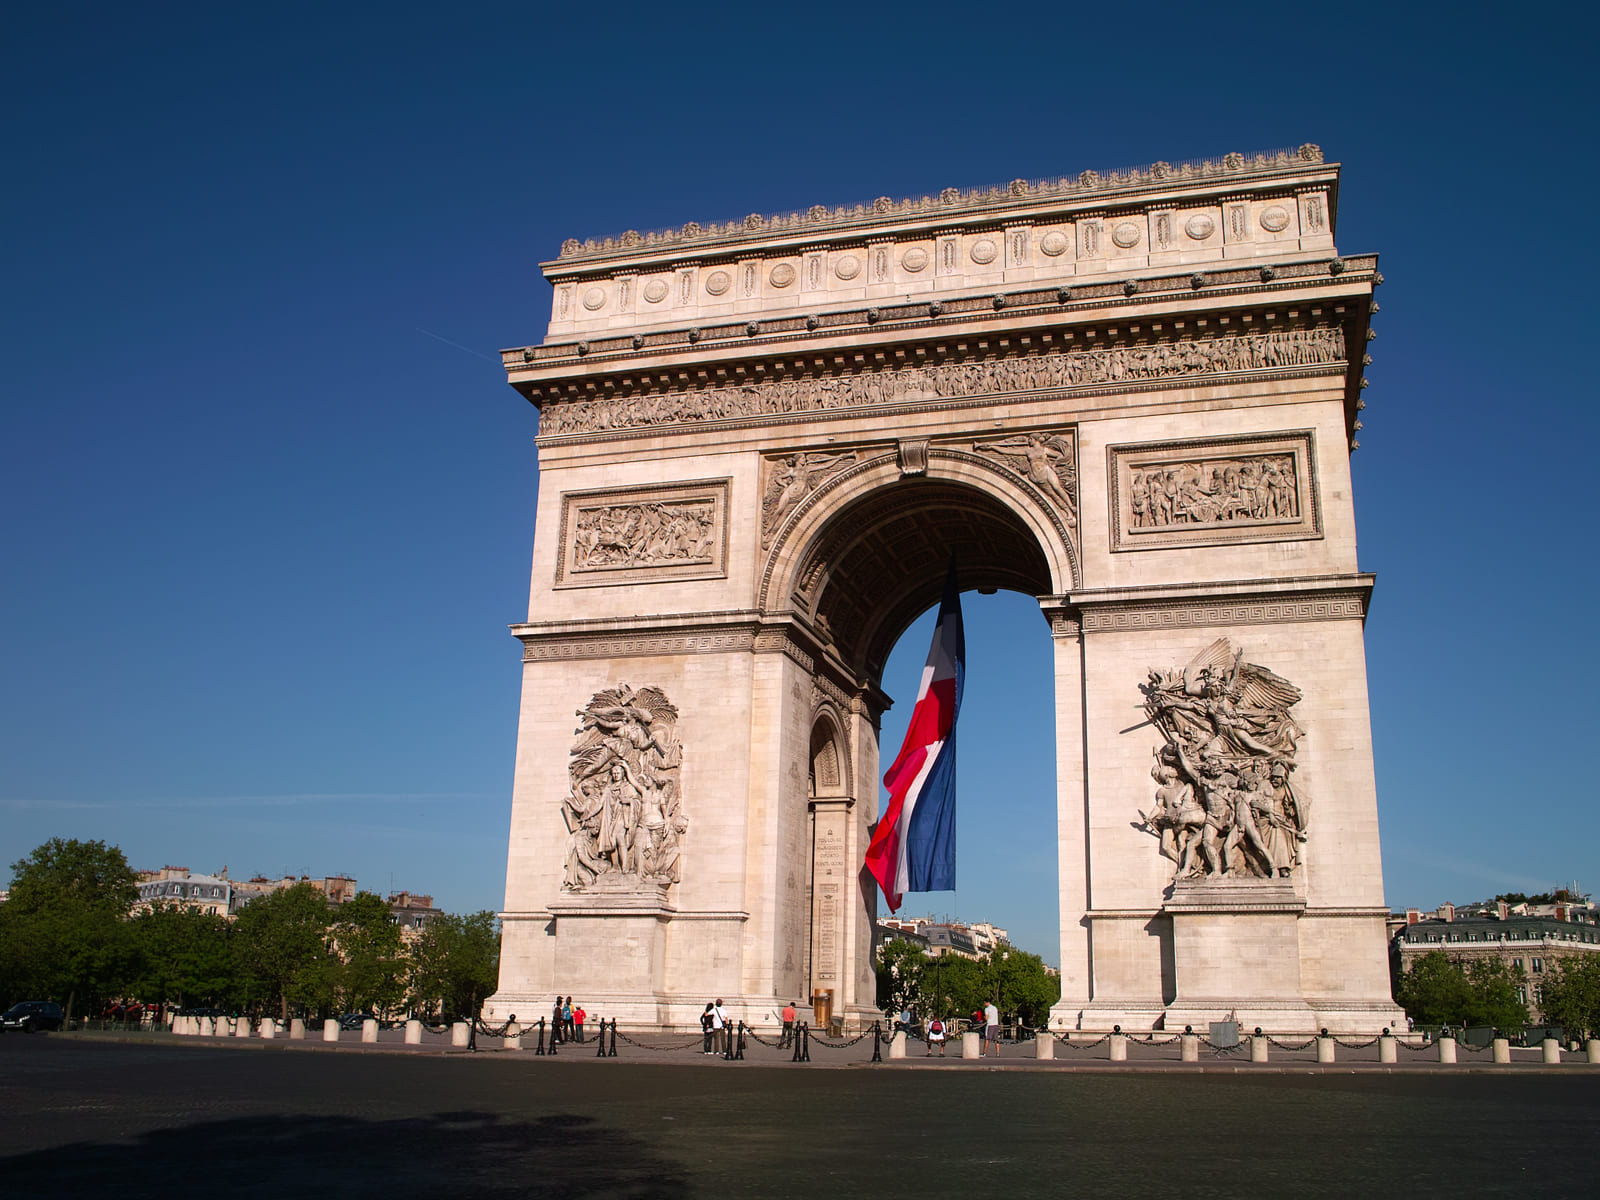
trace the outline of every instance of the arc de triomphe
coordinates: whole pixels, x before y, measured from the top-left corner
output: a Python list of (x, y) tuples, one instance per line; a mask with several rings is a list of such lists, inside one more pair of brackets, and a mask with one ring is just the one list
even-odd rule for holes
[(510, 383), (539, 408), (539, 500), (524, 661), (500, 985), (487, 1015), (539, 1014), (558, 992), (631, 1026), (692, 1028), (711, 997), (749, 1020), (824, 988), (847, 1016), (876, 1016), (870, 946), (876, 895), (860, 864), (878, 804), (880, 671), (899, 634), (937, 598), (952, 550), (964, 589), (1014, 589), (1039, 598), (1039, 647), (1054, 659), (1062, 996), (1051, 1025), (1071, 1029), (1179, 1027), (1236, 1012), (1249, 1027), (1373, 1031), (1400, 1018), (1390, 998), (1363, 642), (1372, 577), (1358, 570), (1350, 477), (1378, 261), (1334, 249), (1339, 168), (1307, 145), (1295, 151), (974, 190), (567, 244), (543, 269), (555, 292), (546, 341), (504, 353)]

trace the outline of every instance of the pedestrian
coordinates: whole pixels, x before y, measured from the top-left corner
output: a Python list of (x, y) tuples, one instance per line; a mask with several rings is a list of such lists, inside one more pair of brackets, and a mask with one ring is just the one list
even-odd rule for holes
[(718, 997), (712, 1010), (713, 1048), (715, 1052), (724, 1052), (727, 1048), (727, 1015), (723, 1007), (723, 1001)]
[(713, 1036), (713, 1003), (708, 1002), (700, 1018), (703, 1036), (703, 1045), (702, 1052), (704, 1056), (712, 1053)]
[(782, 1036), (780, 1042), (780, 1048), (789, 1048), (793, 1043), (797, 1014), (795, 1004), (790, 1003), (785, 1005), (781, 1012), (782, 1024)]
[[(983, 1012), (985, 1028), (985, 1038), (988, 1054), (998, 1057), (999, 1013), (997, 1007), (991, 1002), (985, 1005)], [(980, 1050), (980, 1057), (984, 1052)]]
[(578, 1043), (584, 1043), (584, 1023), (587, 1015), (581, 1005), (573, 1009), (574, 1033), (574, 1040)]
[(564, 1023), (563, 1018), (563, 998), (558, 995), (554, 1000), (551, 1036), (551, 1045), (553, 1046), (565, 1040), (563, 1036)]
[(572, 998), (569, 994), (565, 999), (562, 1008), (562, 1018), (564, 1030), (564, 1038), (571, 1041), (575, 1036), (573, 1007)]
[(945, 1056), (945, 1028), (941, 1019), (934, 1017), (929, 1024), (928, 1028), (927, 1049), (925, 1056), (931, 1056), (936, 1045), (941, 1058)]

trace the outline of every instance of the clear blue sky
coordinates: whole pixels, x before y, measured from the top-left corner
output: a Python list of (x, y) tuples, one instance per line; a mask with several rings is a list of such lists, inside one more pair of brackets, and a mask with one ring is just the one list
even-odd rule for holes
[[(366, 887), (425, 890), (456, 911), (501, 905), (520, 668), (506, 625), (523, 617), (537, 484), (534, 411), (505, 386), (496, 350), (540, 339), (551, 296), (536, 267), (565, 239), (1034, 177), (1316, 142), (1343, 164), (1340, 250), (1381, 252), (1386, 283), (1355, 474), (1362, 566), (1380, 577), (1367, 633), (1388, 898), (1397, 907), (1600, 878), (1588, 752), (1597, 723), (1594, 316), (1593, 8), (1536, 14), (1494, 6), (895, 6), (87, 5), (27, 5), (8, 16), (4, 128), (0, 604), (0, 863), (54, 835), (111, 839), (139, 866), (355, 874)], [(906, 905), (1003, 923), (1023, 945), (1055, 958), (1053, 815), (1047, 640), (1031, 601), (968, 597), (970, 688), (963, 723), (960, 893)], [(904, 637), (885, 685), (903, 701), (883, 733), (892, 758), (927, 645), (928, 617)]]

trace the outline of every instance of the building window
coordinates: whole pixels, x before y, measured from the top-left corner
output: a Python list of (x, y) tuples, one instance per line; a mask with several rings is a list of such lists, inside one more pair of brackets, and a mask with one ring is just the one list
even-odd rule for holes
[(1531, 968), (1534, 973), (1540, 973), (1543, 969), (1543, 963), (1542, 959), (1538, 957), (1534, 957), (1531, 961)]
[(1512, 960), (1512, 964), (1515, 969), (1520, 970), (1524, 969), (1524, 960), (1520, 957), (1514, 957)]

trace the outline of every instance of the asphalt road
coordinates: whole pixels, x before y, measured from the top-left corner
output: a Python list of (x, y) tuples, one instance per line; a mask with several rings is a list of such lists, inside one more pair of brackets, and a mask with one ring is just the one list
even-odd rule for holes
[(1085, 1072), (859, 1066), (837, 1069), (727, 1063), (693, 1056), (681, 1063), (494, 1055), (418, 1054), (183, 1044), (134, 1045), (43, 1035), (0, 1037), (0, 1196), (130, 1199), (199, 1191), (232, 1200), (324, 1194), (338, 1198), (667, 1197), (1034, 1197), (1594, 1196), (1600, 1188), (1600, 1072), (1480, 1074)]

